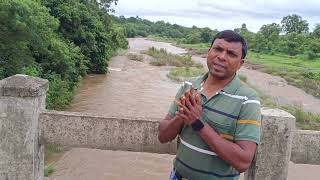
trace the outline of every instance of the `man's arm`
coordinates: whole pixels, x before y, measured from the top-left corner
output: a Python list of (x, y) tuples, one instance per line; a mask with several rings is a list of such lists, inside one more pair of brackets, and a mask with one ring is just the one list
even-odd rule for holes
[(249, 167), (253, 159), (255, 152), (256, 148), (256, 144), (255, 142), (247, 141), (238, 141), (235, 143), (228, 141), (223, 138), (213, 129), (207, 124), (205, 123), (204, 127), (198, 132), (201, 137), (208, 145), (212, 151), (214, 151), (218, 156), (229, 164), (240, 172), (240, 173), (246, 171)]
[(182, 119), (176, 116), (173, 117), (172, 115), (168, 113), (165, 118), (161, 121), (160, 122), (159, 127), (159, 131), (158, 138), (161, 143), (166, 143), (176, 138), (176, 137), (180, 132), (182, 128), (184, 123)]

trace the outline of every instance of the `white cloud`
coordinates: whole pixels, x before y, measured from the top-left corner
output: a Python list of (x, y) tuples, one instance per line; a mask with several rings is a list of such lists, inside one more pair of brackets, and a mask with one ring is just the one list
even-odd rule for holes
[(114, 7), (117, 15), (123, 15), (127, 17), (132, 16), (137, 16), (154, 21), (163, 20), (167, 22), (174, 23), (190, 27), (193, 25), (200, 27), (208, 27), (221, 30), (224, 29), (232, 29), (240, 27), (242, 23), (246, 23), (249, 30), (256, 32), (259, 30), (262, 25), (272, 23), (279, 23), (283, 17), (294, 13), (300, 15), (304, 19), (308, 21), (310, 25), (309, 28), (313, 29), (315, 24), (320, 22), (320, 1), (314, 0), (306, 0), (302, 1), (298, 0), (270, 0), (266, 1), (260, 0), (256, 1), (248, 0), (224, 0), (223, 2), (215, 0), (134, 0), (119, 0), (118, 5)]

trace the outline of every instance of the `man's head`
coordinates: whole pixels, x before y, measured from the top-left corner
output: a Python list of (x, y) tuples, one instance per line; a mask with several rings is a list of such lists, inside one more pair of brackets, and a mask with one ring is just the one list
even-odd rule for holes
[(233, 77), (236, 72), (242, 65), (247, 52), (247, 45), (245, 40), (238, 34), (233, 31), (229, 30), (225, 30), (220, 32), (215, 36), (213, 40), (210, 48), (208, 52), (207, 62), (209, 73), (213, 76), (221, 79), (225, 79)]
[(244, 59), (246, 57), (247, 53), (247, 44), (244, 38), (239, 34), (231, 30), (225, 30), (216, 34), (213, 39), (210, 47), (212, 47), (213, 44), (216, 39), (223, 39), (228, 42), (240, 42), (242, 45), (242, 59)]

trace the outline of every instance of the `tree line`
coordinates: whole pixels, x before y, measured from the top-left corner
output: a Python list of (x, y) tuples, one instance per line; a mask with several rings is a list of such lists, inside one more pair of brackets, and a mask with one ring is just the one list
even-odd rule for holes
[[(248, 41), (249, 49), (255, 52), (272, 54), (279, 53), (291, 56), (302, 55), (309, 59), (314, 59), (320, 56), (320, 24), (316, 25), (315, 29), (311, 32), (309, 32), (309, 25), (307, 21), (303, 20), (301, 16), (294, 14), (283, 17), (283, 18), (280, 24), (274, 23), (263, 25), (257, 33), (252, 32), (247, 29), (246, 24), (244, 24), (239, 28), (233, 29), (242, 35)], [(174, 39), (179, 43), (191, 44), (204, 43), (211, 43), (212, 37), (219, 31), (216, 29), (211, 29), (207, 27), (201, 28), (194, 26), (190, 28), (181, 26), (176, 24), (165, 23), (164, 21), (160, 21), (154, 22), (136, 17), (125, 18), (124, 16), (117, 17), (113, 15), (113, 19), (124, 28), (127, 37), (131, 37), (140, 36), (145, 37), (149, 35), (155, 35)]]
[(127, 48), (128, 44), (126, 38), (123, 28), (113, 23), (110, 13), (110, 5), (118, 0), (70, 0), (66, 1), (62, 0), (2, 0), (0, 3), (0, 80), (18, 73), (44, 78), (49, 80), (49, 90), (47, 96), (47, 109), (63, 109), (71, 101), (74, 91), (82, 77), (88, 73), (107, 73), (107, 62), (118, 48)]

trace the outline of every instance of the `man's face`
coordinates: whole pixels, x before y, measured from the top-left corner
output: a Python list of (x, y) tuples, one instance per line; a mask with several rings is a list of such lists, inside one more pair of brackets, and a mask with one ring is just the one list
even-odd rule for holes
[(222, 79), (226, 79), (232, 77), (241, 66), (242, 65), (244, 61), (242, 58), (242, 44), (239, 42), (228, 42), (223, 39), (216, 39), (213, 44), (208, 53), (207, 60), (207, 64), (209, 71), (210, 74), (215, 77)]

